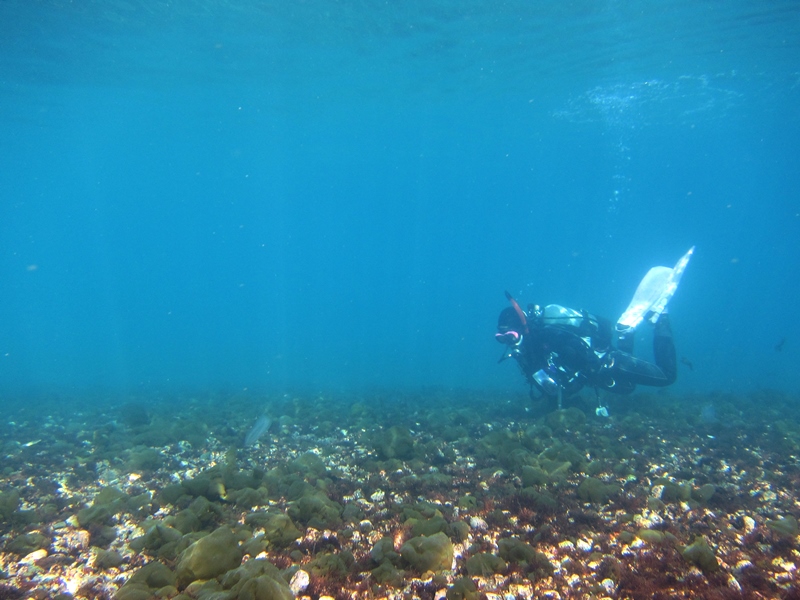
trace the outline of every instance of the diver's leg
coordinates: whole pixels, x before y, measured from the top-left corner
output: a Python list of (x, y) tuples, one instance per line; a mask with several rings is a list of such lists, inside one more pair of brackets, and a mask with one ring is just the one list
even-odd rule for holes
[(669, 385), (675, 382), (677, 375), (677, 363), (676, 352), (668, 314), (665, 312), (660, 315), (655, 325), (654, 331), (653, 348), (655, 363), (663, 372), (666, 379), (666, 383), (661, 383), (658, 385)]
[(655, 325), (653, 343), (655, 364), (633, 356), (631, 352), (625, 349), (633, 347), (633, 329), (628, 332), (618, 330), (618, 349), (609, 353), (610, 363), (604, 372), (611, 376), (618, 384), (637, 384), (653, 386), (668, 386), (676, 381), (677, 371), (677, 359), (668, 314), (662, 313)]

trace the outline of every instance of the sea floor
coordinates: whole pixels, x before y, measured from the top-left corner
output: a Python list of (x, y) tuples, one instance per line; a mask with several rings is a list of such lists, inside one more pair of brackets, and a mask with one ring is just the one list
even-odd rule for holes
[[(610, 417), (596, 417), (594, 394), (575, 399), (559, 412), (520, 396), (447, 390), (385, 391), (355, 395), (221, 393), (124, 399), (3, 398), (4, 420), (0, 427), (0, 598), (76, 598), (134, 600), (165, 598), (222, 600), (297, 597), (492, 600), (523, 598), (799, 598), (800, 399), (769, 391), (738, 395), (639, 394), (626, 398), (608, 398)], [(243, 445), (247, 433), (264, 413), (272, 426), (252, 445)]]

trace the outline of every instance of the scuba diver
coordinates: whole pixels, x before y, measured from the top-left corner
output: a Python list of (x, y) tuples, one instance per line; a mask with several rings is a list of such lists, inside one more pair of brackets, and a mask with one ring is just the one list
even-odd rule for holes
[[(676, 353), (667, 311), (667, 306), (694, 251), (693, 246), (678, 262), (674, 268), (656, 267), (650, 269), (640, 283), (629, 306), (613, 327), (609, 320), (580, 311), (552, 304), (544, 307), (529, 304), (525, 312), (507, 291), (506, 296), (511, 305), (500, 313), (496, 339), (506, 347), (499, 362), (513, 357), (531, 387), (532, 397), (557, 399), (560, 410), (563, 398), (576, 393), (586, 386), (594, 388), (599, 396), (599, 389), (620, 394), (630, 394), (637, 385), (668, 386), (676, 380), (677, 370)], [(633, 356), (634, 334), (637, 326), (646, 320), (654, 324), (653, 341), (654, 364)], [(606, 408), (601, 403), (596, 411), (599, 416), (608, 416)], [(617, 339), (616, 347), (612, 344), (615, 332)]]

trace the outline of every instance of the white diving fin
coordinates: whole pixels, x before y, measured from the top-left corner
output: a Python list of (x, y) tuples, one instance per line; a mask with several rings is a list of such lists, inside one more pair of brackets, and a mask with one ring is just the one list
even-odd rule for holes
[(694, 251), (694, 245), (677, 263), (674, 268), (660, 266), (651, 268), (639, 284), (632, 300), (628, 307), (617, 322), (617, 330), (622, 331), (634, 329), (647, 317), (651, 322), (655, 323), (666, 308), (669, 301), (677, 289), (683, 273)]

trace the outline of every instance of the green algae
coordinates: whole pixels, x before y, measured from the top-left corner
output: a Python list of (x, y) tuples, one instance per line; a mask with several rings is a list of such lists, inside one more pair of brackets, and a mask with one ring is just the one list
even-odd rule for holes
[(401, 515), (404, 520), (404, 526), (410, 527), (410, 533), (412, 537), (424, 536), (428, 537), (440, 532), (444, 533), (450, 538), (456, 541), (463, 541), (468, 537), (469, 525), (463, 521), (449, 522), (445, 519), (442, 513), (436, 505), (427, 503), (418, 503), (416, 504), (403, 506)]
[[(76, 516), (81, 527), (88, 529), (102, 527), (110, 524), (113, 516), (118, 513), (129, 511), (129, 502), (133, 499), (117, 488), (110, 486), (101, 489), (95, 496), (91, 506), (79, 510)], [(140, 508), (145, 505), (149, 504), (149, 494), (143, 497), (137, 497), (132, 503), (135, 508)]]
[(244, 554), (253, 558), (266, 551), (270, 546), (265, 537), (264, 534), (259, 534), (241, 544), (241, 548)]
[(226, 493), (224, 482), (221, 476), (216, 476), (211, 473), (203, 473), (194, 478), (185, 480), (181, 484), (184, 492), (188, 495), (200, 498), (201, 497), (211, 501), (217, 501), (224, 498)]
[(537, 551), (529, 544), (517, 538), (503, 538), (498, 543), (498, 552), (501, 558), (508, 562), (517, 563), (530, 563), (536, 560)]
[(251, 508), (268, 504), (269, 498), (269, 494), (266, 488), (253, 489), (249, 487), (245, 487), (241, 489), (230, 491), (227, 495), (227, 500), (232, 503), (241, 508)]
[(588, 475), (593, 477), (606, 471), (606, 465), (604, 461), (600, 460), (593, 460), (587, 464), (585, 468), (585, 473)]
[(344, 561), (340, 555), (327, 553), (319, 553), (308, 565), (308, 570), (311, 575), (317, 577), (325, 577), (342, 578), (346, 576), (348, 570)]
[(197, 580), (214, 578), (240, 565), (243, 553), (238, 544), (238, 540), (229, 527), (221, 527), (193, 543), (180, 554), (176, 568), (176, 575), (180, 587)]
[(157, 589), (175, 584), (176, 576), (167, 566), (157, 561), (154, 561), (147, 564), (134, 573), (127, 582), (133, 585), (142, 584), (152, 589)]
[(36, 550), (47, 548), (50, 544), (50, 538), (38, 532), (25, 533), (14, 537), (6, 547), (8, 551), (21, 556), (24, 556)]
[(464, 440), (468, 438), (469, 433), (467, 429), (461, 425), (447, 425), (441, 430), (440, 435), (441, 439), (447, 442), (453, 442), (459, 440)]
[(199, 531), (203, 528), (203, 524), (195, 512), (187, 508), (178, 512), (174, 515), (168, 517), (163, 521), (168, 525), (179, 531), (183, 534)]
[(189, 505), (187, 509), (197, 517), (203, 529), (211, 528), (221, 522), (224, 516), (223, 511), (220, 505), (201, 496), (194, 499)]
[(411, 537), (426, 536), (430, 536), (440, 532), (447, 532), (449, 525), (447, 521), (440, 515), (436, 515), (427, 519), (419, 519), (411, 518), (406, 521), (406, 525), (411, 525)]
[(420, 502), (413, 504), (407, 504), (402, 506), (402, 518), (407, 521), (412, 520), (421, 520), (444, 516), (436, 504), (425, 502)]
[(381, 564), (388, 562), (394, 565), (399, 564), (400, 556), (395, 550), (393, 540), (390, 536), (385, 536), (374, 544), (369, 554), (371, 559), (375, 562)]
[(155, 561), (147, 564), (136, 571), (123, 586), (119, 589), (115, 595), (115, 600), (147, 600), (157, 595), (157, 591), (167, 588), (174, 588), (176, 577), (174, 573), (167, 567), (159, 562)]
[(629, 531), (623, 531), (619, 533), (618, 539), (623, 543), (630, 544), (636, 538), (635, 534)]
[(580, 469), (576, 469), (573, 463), (567, 460), (553, 460), (545, 458), (539, 458), (539, 465), (548, 473), (550, 480), (554, 483), (564, 483), (567, 479), (570, 473)]
[(539, 486), (545, 485), (550, 482), (551, 478), (549, 474), (539, 467), (535, 467), (530, 465), (523, 465), (521, 470), (520, 477), (524, 487)]
[(510, 563), (516, 563), (523, 567), (526, 572), (529, 579), (535, 581), (550, 576), (554, 572), (554, 568), (545, 554), (537, 551), (529, 544), (517, 538), (503, 538), (498, 543), (498, 553), (502, 559)]
[(399, 588), (403, 587), (405, 584), (405, 572), (397, 569), (389, 560), (383, 562), (377, 567), (371, 570), (371, 575), (379, 584)]
[(705, 573), (711, 573), (717, 571), (719, 567), (717, 559), (713, 550), (708, 543), (704, 536), (697, 536), (691, 545), (684, 547), (680, 550), (682, 557), (688, 562), (698, 567)]
[(235, 596), (236, 600), (294, 600), (294, 596), (286, 584), (277, 578), (266, 576), (261, 576), (250, 580), (244, 583), (239, 590), (237, 595)]
[(458, 503), (458, 507), (463, 509), (470, 510), (477, 508), (478, 504), (478, 500), (474, 496), (470, 495), (464, 495), (459, 498)]
[(145, 405), (138, 402), (129, 402), (119, 406), (118, 411), (121, 423), (131, 428), (141, 428), (149, 425), (151, 421), (151, 416)]
[(426, 473), (418, 477), (419, 482), (425, 487), (429, 489), (449, 489), (452, 487), (453, 477), (444, 473), (436, 472), (432, 472), (430, 473)]
[(577, 491), (579, 498), (584, 502), (589, 502), (597, 504), (604, 504), (608, 502), (610, 498), (619, 493), (620, 489), (617, 485), (611, 484), (606, 484), (601, 480), (591, 477), (587, 477), (578, 486)]
[(480, 460), (495, 459), (505, 468), (516, 470), (527, 464), (534, 462), (535, 456), (520, 443), (520, 438), (505, 430), (495, 430), (487, 434), (480, 439), (475, 450), (476, 457)]
[(700, 502), (705, 503), (709, 502), (716, 492), (717, 488), (712, 484), (704, 484), (699, 488), (692, 490), (692, 498)]
[(143, 518), (155, 511), (153, 500), (149, 492), (143, 492), (143, 493), (126, 497), (125, 506), (125, 511), (139, 518)]
[(290, 473), (296, 473), (305, 476), (318, 477), (323, 476), (326, 472), (326, 468), (324, 463), (320, 456), (312, 452), (307, 452), (302, 455), (290, 463), (287, 468)]
[[(184, 537), (180, 531), (160, 522), (157, 522), (147, 529), (144, 535), (132, 539), (129, 544), (134, 551), (143, 553), (152, 556), (160, 556), (168, 558), (174, 558), (178, 554), (175, 550), (177, 543)], [(166, 547), (163, 553), (160, 551)]]
[(115, 540), (117, 535), (116, 529), (111, 525), (113, 516), (118, 513), (127, 511), (128, 496), (116, 488), (108, 487), (99, 491), (91, 506), (79, 510), (75, 516), (81, 527), (91, 531), (91, 542), (93, 546), (105, 547)]
[(161, 453), (154, 449), (149, 447), (137, 447), (129, 451), (126, 463), (126, 469), (130, 471), (135, 471), (152, 472), (162, 467), (165, 461), (165, 457)]
[[(538, 459), (541, 466), (552, 476), (559, 470), (568, 470), (576, 473), (585, 471), (587, 461), (584, 453), (579, 450), (572, 443), (564, 442), (558, 439), (553, 439), (551, 445), (544, 450), (538, 455)], [(566, 462), (570, 465), (565, 466)]]
[(94, 498), (93, 503), (95, 505), (105, 505), (111, 507), (119, 507), (125, 505), (125, 500), (129, 497), (121, 490), (112, 486), (108, 486), (100, 489)]
[(162, 488), (157, 495), (159, 501), (164, 504), (178, 505), (180, 499), (187, 496), (185, 488), (179, 483), (166, 485)]
[(470, 530), (469, 524), (463, 521), (457, 521), (450, 524), (446, 532), (451, 539), (457, 542), (464, 542), (468, 539)]
[(10, 525), (19, 520), (20, 514), (21, 499), (19, 494), (16, 490), (12, 489), (5, 492), (0, 492), (0, 525)]
[(776, 519), (767, 520), (765, 524), (770, 530), (783, 537), (796, 537), (800, 531), (797, 519), (790, 515), (788, 516), (782, 516)]
[(200, 473), (194, 477), (185, 479), (179, 483), (165, 486), (157, 496), (160, 502), (177, 506), (185, 505), (188, 498), (201, 498), (214, 502), (222, 500), (236, 502), (245, 505), (249, 502), (255, 502), (250, 506), (256, 506), (260, 503), (265, 503), (269, 496), (264, 472), (256, 467), (251, 472), (241, 471), (236, 468), (236, 449), (232, 448), (226, 454), (226, 462), (221, 465), (217, 465)]
[(273, 513), (262, 511), (250, 513), (245, 517), (245, 524), (251, 527), (264, 528), (264, 539), (268, 542), (271, 547), (280, 548), (284, 548), (290, 545), (302, 536), (301, 531), (297, 528), (292, 520), (288, 515), (281, 513)]
[(429, 571), (449, 570), (453, 559), (453, 546), (446, 534), (440, 532), (428, 537), (422, 536), (409, 539), (401, 548), (400, 553), (404, 561), (417, 571), (421, 573)]
[(678, 482), (662, 478), (654, 480), (654, 487), (661, 486), (662, 488), (659, 498), (664, 502), (668, 504), (676, 502), (684, 502), (689, 501), (692, 497), (693, 488), (690, 483), (684, 482)]
[(101, 548), (97, 548), (95, 554), (93, 564), (95, 568), (103, 570), (120, 567), (124, 561), (124, 557), (118, 552), (114, 550), (106, 550)]
[(529, 500), (537, 510), (551, 511), (557, 507), (557, 501), (548, 491), (540, 491), (532, 487), (526, 487), (519, 491), (520, 496)]
[(342, 506), (331, 500), (321, 492), (313, 492), (299, 498), (289, 507), (287, 511), (291, 518), (307, 526), (317, 529), (334, 529), (341, 524), (341, 520)]
[(446, 593), (446, 600), (477, 600), (480, 596), (473, 580), (469, 578), (462, 577), (455, 580), (452, 586), (449, 587)]
[(484, 552), (475, 554), (466, 560), (466, 565), (467, 573), (472, 577), (480, 576), (481, 577), (487, 577), (497, 573), (502, 573), (507, 567), (506, 562), (500, 557), (494, 554)]
[(570, 407), (566, 409), (554, 411), (546, 416), (545, 421), (546, 425), (554, 431), (564, 431), (580, 429), (586, 422), (586, 416), (581, 410), (576, 407)]
[(660, 531), (651, 529), (641, 529), (635, 534), (638, 538), (649, 544), (657, 545), (663, 543), (665, 539), (664, 533)]
[[(226, 598), (232, 600), (293, 600), (294, 597), (288, 585), (277, 568), (265, 559), (254, 559), (246, 562), (236, 568), (229, 570), (219, 578), (219, 584), (215, 586), (218, 593), (224, 591), (221, 596), (207, 596), (208, 600), (215, 598)], [(201, 593), (197, 595), (198, 600), (202, 600), (205, 596)]]
[(625, 462), (619, 462), (612, 467), (612, 472), (616, 477), (623, 478), (634, 478), (634, 470), (630, 465)]
[(87, 507), (78, 511), (77, 516), (77, 520), (81, 527), (87, 529), (91, 527), (106, 525), (110, 523), (113, 515), (112, 511), (109, 507), (102, 505), (93, 506)]
[(392, 426), (385, 432), (379, 433), (375, 443), (375, 448), (379, 457), (383, 460), (395, 459), (402, 460), (408, 460), (414, 458), (414, 440), (409, 431), (402, 427), (396, 426)]
[(114, 596), (114, 600), (152, 600), (155, 591), (147, 587), (148, 586), (128, 584), (127, 583), (117, 591)]
[(363, 520), (365, 515), (364, 511), (354, 502), (347, 502), (342, 511), (341, 517), (344, 522), (351, 524), (356, 524)]

